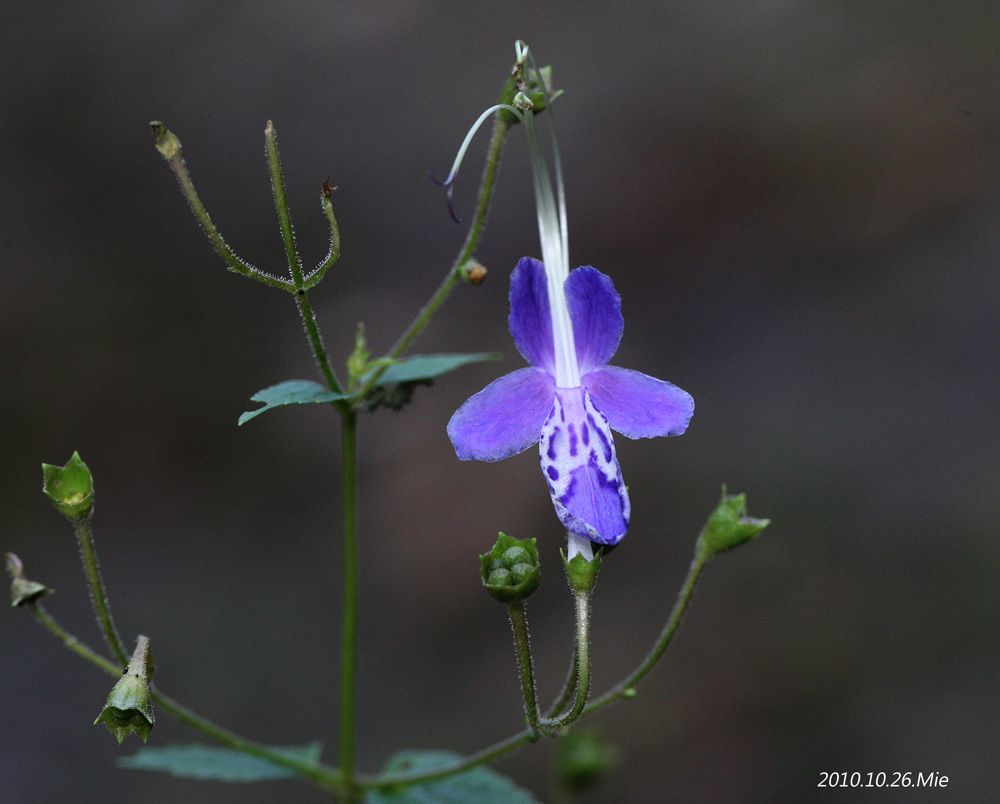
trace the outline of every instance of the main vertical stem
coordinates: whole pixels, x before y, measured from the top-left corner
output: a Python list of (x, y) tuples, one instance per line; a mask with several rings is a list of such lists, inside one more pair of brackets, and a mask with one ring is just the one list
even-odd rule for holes
[(344, 800), (349, 803), (357, 801), (360, 793), (355, 784), (355, 728), (359, 577), (357, 531), (357, 412), (347, 406), (340, 408), (342, 440), (343, 528), (344, 556), (344, 597), (341, 644), (340, 747), (340, 764), (346, 789)]

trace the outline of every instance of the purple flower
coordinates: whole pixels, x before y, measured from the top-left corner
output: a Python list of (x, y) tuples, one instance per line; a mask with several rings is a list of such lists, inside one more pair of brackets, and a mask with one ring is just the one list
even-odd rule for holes
[(532, 365), (503, 376), (466, 401), (449, 420), (448, 433), (461, 460), (497, 461), (519, 453), (538, 442), (542, 469), (558, 516), (569, 533), (598, 544), (613, 545), (623, 539), (629, 525), (630, 503), (616, 455), (611, 429), (631, 439), (678, 435), (685, 431), (695, 406), (690, 395), (676, 386), (635, 371), (607, 365), (617, 349), (623, 330), (620, 299), (609, 277), (587, 265), (561, 276), (533, 258), (522, 258), (511, 276), (509, 328), (519, 352)]

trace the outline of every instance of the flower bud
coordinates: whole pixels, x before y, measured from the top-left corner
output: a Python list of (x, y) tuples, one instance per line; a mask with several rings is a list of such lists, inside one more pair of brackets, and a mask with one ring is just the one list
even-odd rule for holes
[(579, 793), (599, 782), (602, 778), (616, 763), (618, 752), (599, 735), (593, 732), (573, 730), (559, 741), (556, 751), (556, 769), (561, 785), (569, 791)]
[(538, 587), (540, 580), (539, 561), (535, 538), (518, 540), (500, 533), (494, 546), (490, 552), (480, 555), (483, 583), (490, 595), (501, 602), (507, 603), (524, 600), (532, 594)]
[(175, 135), (166, 128), (162, 122), (158, 121), (151, 121), (150, 126), (153, 132), (156, 136), (156, 148), (166, 160), (171, 160), (180, 155), (181, 151), (181, 144)]
[(487, 274), (487, 268), (473, 258), (469, 258), (460, 268), (460, 275), (463, 280), (469, 284), (475, 286), (479, 286), (485, 281)]
[(54, 591), (42, 584), (28, 579), (23, 575), (23, 565), (19, 557), (12, 553), (5, 553), (5, 562), (7, 570), (12, 579), (11, 588), (12, 606), (19, 606), (36, 601), (47, 594)]
[(706, 523), (699, 538), (699, 548), (711, 554), (722, 552), (736, 547), (754, 538), (771, 522), (767, 519), (758, 519), (745, 516), (746, 504), (745, 494), (728, 496), (723, 485), (722, 499)]
[(128, 734), (135, 732), (145, 743), (154, 724), (154, 718), (149, 681), (153, 673), (153, 666), (148, 637), (141, 635), (137, 639), (137, 647), (121, 680), (114, 686), (102, 711), (95, 721), (95, 725), (102, 722), (117, 739), (120, 744)]
[(43, 490), (60, 512), (73, 522), (88, 518), (92, 512), (93, 502), (93, 481), (89, 470), (76, 451), (67, 464), (61, 467), (46, 464), (42, 464), (43, 472)]
[(352, 352), (347, 361), (348, 373), (352, 383), (362, 376), (369, 367), (369, 362), (370, 352), (367, 347), (367, 343), (364, 332), (364, 324), (359, 322), (356, 333), (354, 347)]

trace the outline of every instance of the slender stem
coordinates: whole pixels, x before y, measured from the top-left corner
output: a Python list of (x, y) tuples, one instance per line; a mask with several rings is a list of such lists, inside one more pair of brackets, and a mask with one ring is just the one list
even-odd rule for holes
[(301, 262), (296, 247), (287, 200), (275, 130), (273, 123), (269, 119), (265, 128), (265, 136), (267, 160), (270, 173), (273, 193), (288, 262), (293, 282), (297, 288), (301, 288), (303, 283), (303, 276)]
[(314, 313), (305, 290), (300, 288), (295, 292), (294, 297), (310, 343), (316, 363), (330, 389), (337, 393), (343, 393), (343, 388), (334, 370), (330, 364)]
[(539, 714), (537, 702), (530, 644), (526, 618), (524, 600), (518, 600), (507, 605), (514, 636), (525, 711), (526, 721), (530, 729), (537, 729), (539, 725)]
[(670, 616), (652, 650), (631, 675), (586, 706), (583, 714), (588, 714), (621, 697), (632, 697), (635, 685), (651, 671), (668, 646), (680, 623), (693, 594), (698, 579), (711, 557), (711, 553), (701, 549), (699, 545), (691, 564), (686, 578)]
[(578, 655), (574, 646), (573, 655), (564, 685), (559, 695), (548, 711), (546, 717), (549, 719), (555, 718), (564, 712), (566, 707), (573, 698), (576, 691), (576, 686), (578, 671)]
[(355, 780), (355, 728), (359, 577), (357, 517), (357, 412), (351, 409), (341, 410), (343, 509), (344, 570), (344, 592), (341, 649), (340, 739), (340, 765), (349, 801), (355, 800), (358, 792)]
[(305, 277), (303, 283), (303, 289), (309, 289), (320, 282), (329, 268), (340, 258), (340, 235), (338, 226), (330, 199), (333, 189), (329, 187), (328, 183), (324, 182), (321, 198), (322, 207), (331, 229), (331, 237), (330, 248), (324, 261)]
[(66, 631), (51, 617), (41, 603), (32, 601), (27, 604), (31, 609), (37, 620), (60, 640), (66, 647), (111, 675), (120, 676), (123, 670), (122, 665), (117, 665), (100, 655)]
[(541, 727), (546, 733), (552, 733), (573, 723), (583, 714), (590, 690), (590, 664), (589, 641), (590, 606), (590, 591), (577, 591), (575, 595), (576, 611), (576, 655), (575, 695), (573, 707), (561, 717), (542, 720)]
[(373, 776), (359, 776), (357, 780), (358, 787), (363, 789), (384, 788), (407, 784), (423, 784), (452, 776), (479, 766), (493, 762), (528, 745), (537, 741), (539, 737), (538, 732), (527, 729), (506, 739), (467, 757), (454, 765), (428, 772), (381, 774)]
[[(195, 729), (229, 747), (291, 769), (329, 790), (341, 790), (343, 786), (342, 774), (336, 768), (291, 757), (268, 747), (241, 737), (202, 717), (155, 689), (151, 691), (154, 702), (161, 708)], [(117, 677), (121, 675), (122, 669), (77, 639), (54, 620), (39, 602), (28, 603), (39, 623), (52, 633), (68, 648), (112, 676)]]
[[(447, 298), (461, 276), (461, 268), (472, 256), (484, 231), (501, 156), (512, 122), (500, 114), (495, 119), (486, 162), (480, 186), (475, 214), (465, 241), (447, 275), (425, 306), (398, 339), (388, 353), (389, 358), (397, 359), (402, 355)], [(362, 399), (375, 385), (389, 366), (385, 365), (375, 370), (358, 393)]]
[(74, 520), (74, 526), (95, 613), (107, 643), (124, 668), (128, 663), (129, 657), (112, 619), (93, 541), (93, 535), (90, 518)]
[(262, 271), (235, 254), (225, 241), (211, 219), (196, 191), (183, 159), (179, 139), (161, 123), (155, 120), (151, 125), (157, 137), (156, 147), (168, 162), (180, 185), (183, 195), (218, 254), (227, 262), (230, 270), (261, 281), (271, 286), (289, 290), (293, 287), (288, 281)]

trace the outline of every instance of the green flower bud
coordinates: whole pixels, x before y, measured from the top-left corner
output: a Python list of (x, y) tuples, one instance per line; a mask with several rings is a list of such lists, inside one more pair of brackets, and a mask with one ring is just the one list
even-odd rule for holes
[(469, 284), (475, 286), (481, 285), (485, 280), (488, 272), (486, 267), (473, 258), (469, 258), (461, 267), (459, 272), (462, 279)]
[(347, 361), (348, 374), (353, 383), (364, 374), (369, 365), (370, 352), (367, 347), (367, 343), (364, 333), (364, 324), (359, 322), (355, 338), (354, 348)]
[(565, 554), (561, 552), (565, 569), (570, 587), (575, 592), (581, 593), (590, 592), (596, 584), (597, 575), (601, 565), (601, 551), (596, 552), (592, 560), (588, 560), (582, 553), (578, 553), (571, 559), (567, 560)]
[(153, 674), (153, 666), (148, 637), (141, 635), (137, 637), (137, 647), (121, 680), (114, 686), (102, 711), (95, 721), (95, 725), (103, 722), (120, 744), (128, 734), (135, 732), (145, 743), (154, 724), (154, 718), (149, 681)]
[(54, 591), (42, 584), (25, 578), (23, 572), (23, 565), (19, 557), (12, 553), (5, 553), (5, 562), (7, 570), (12, 579), (11, 586), (12, 606), (20, 606), (37, 600)]
[(616, 763), (619, 753), (600, 736), (594, 732), (573, 730), (559, 741), (556, 751), (556, 769), (561, 786), (574, 793), (578, 793), (596, 784)]
[(490, 552), (480, 555), (481, 569), (484, 585), (491, 596), (501, 602), (508, 603), (525, 599), (537, 589), (540, 581), (539, 559), (535, 539), (518, 540), (500, 533), (494, 546)]
[(89, 470), (76, 451), (67, 464), (61, 467), (42, 463), (43, 473), (43, 490), (62, 514), (72, 521), (86, 519), (91, 515), (93, 504), (93, 481)]
[(699, 548), (711, 554), (722, 552), (736, 547), (755, 538), (771, 521), (767, 519), (758, 519), (745, 516), (746, 504), (745, 494), (728, 496), (724, 485), (721, 501), (706, 523), (699, 538)]

